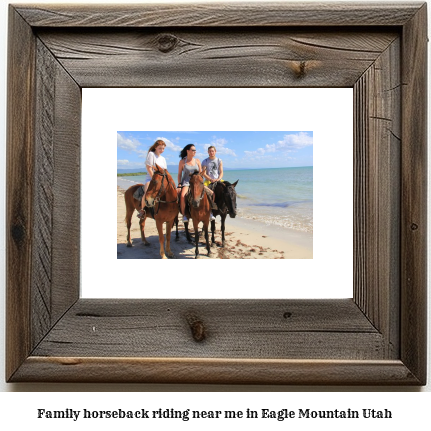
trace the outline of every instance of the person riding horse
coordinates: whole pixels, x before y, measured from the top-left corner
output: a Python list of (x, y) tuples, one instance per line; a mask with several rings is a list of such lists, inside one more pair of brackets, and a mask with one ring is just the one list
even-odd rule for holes
[[(216, 156), (216, 149), (214, 146), (209, 146), (208, 149), (209, 158), (204, 159), (201, 166), (207, 168), (203, 175), (206, 180), (204, 184), (206, 186), (212, 191), (214, 192), (215, 185), (218, 181), (222, 181), (223, 175), (223, 164), (221, 159)], [(210, 217), (210, 221), (216, 221), (212, 211), (211, 210)]]
[[(202, 167), (199, 159), (195, 158), (196, 150), (195, 146), (192, 144), (187, 144), (180, 153), (180, 159), (178, 170), (178, 184), (177, 189), (180, 201), (180, 210), (183, 216), (183, 222), (188, 223), (188, 218), (185, 213), (186, 203), (185, 197), (189, 190), (190, 184), (190, 179), (194, 172), (202, 173)], [(213, 192), (206, 187), (206, 192), (211, 195), (210, 204), (214, 209), (218, 208), (214, 204), (212, 196), (213, 196)]]
[(147, 154), (146, 163), (146, 167), (147, 173), (144, 187), (143, 188), (143, 195), (141, 199), (141, 208), (136, 217), (141, 218), (145, 213), (145, 199), (147, 190), (150, 182), (153, 176), (156, 164), (163, 169), (167, 169), (167, 164), (165, 158), (161, 154), (165, 151), (166, 144), (164, 141), (159, 139), (150, 147)]

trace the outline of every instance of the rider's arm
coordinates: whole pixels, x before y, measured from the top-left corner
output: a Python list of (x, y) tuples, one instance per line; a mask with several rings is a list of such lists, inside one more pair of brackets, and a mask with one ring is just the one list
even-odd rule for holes
[(223, 177), (223, 165), (222, 161), (220, 161), (219, 170), (220, 171), (219, 174), (217, 181), (220, 181)]
[(182, 160), (180, 160), (178, 170), (178, 185), (182, 184), (181, 183), (182, 176), (182, 172), (184, 164), (184, 161)]
[(152, 177), (154, 172), (153, 171), (153, 167), (149, 165), (146, 165), (147, 171), (150, 176), (151, 179)]
[(152, 178), (154, 171), (154, 169), (153, 164), (155, 159), (154, 157), (154, 153), (150, 152), (149, 152), (146, 158), (146, 169), (151, 178)]
[[(207, 180), (211, 181), (211, 179), (207, 173), (206, 166), (207, 166), (206, 164), (202, 166), (202, 169), (206, 168), (205, 169), (202, 173), (204, 178)], [(205, 163), (205, 160), (204, 161)]]

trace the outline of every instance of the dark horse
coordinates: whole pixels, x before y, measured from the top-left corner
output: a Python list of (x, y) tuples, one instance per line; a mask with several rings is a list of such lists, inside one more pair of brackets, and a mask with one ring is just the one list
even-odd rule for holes
[[(163, 169), (156, 165), (152, 179), (150, 183), (145, 197), (146, 211), (139, 221), (141, 234), (141, 238), (145, 245), (150, 245), (146, 240), (144, 232), (145, 223), (147, 216), (155, 220), (159, 236), (160, 250), (160, 254), (162, 258), (166, 258), (165, 254), (164, 245), (163, 223), (166, 223), (166, 255), (173, 258), (173, 254), (170, 248), (170, 242), (171, 232), (174, 222), (178, 223), (178, 201), (175, 183), (168, 171)], [(126, 215), (126, 220), (128, 232), (127, 237), (127, 246), (132, 247), (130, 235), (131, 220), (134, 210), (140, 210), (140, 202), (133, 197), (134, 192), (143, 184), (138, 184), (130, 187), (125, 193)]]
[[(214, 216), (221, 216), (221, 218), (222, 247), (225, 247), (225, 220), (228, 213), (231, 218), (235, 218), (237, 213), (236, 196), (236, 192), (235, 188), (239, 180), (232, 184), (227, 181), (219, 181), (210, 185), (209, 188), (211, 188), (215, 194), (215, 202), (218, 208), (217, 210), (212, 210)], [(215, 222), (214, 219), (211, 223), (211, 243), (215, 244), (214, 234), (215, 232)]]
[[(211, 251), (209, 241), (208, 228), (211, 208), (208, 196), (204, 189), (204, 179), (202, 173), (194, 172), (190, 178), (190, 185), (188, 195), (190, 215), (192, 219), (195, 233), (195, 258), (197, 258), (199, 254), (198, 244), (199, 240), (199, 233), (198, 226), (199, 222), (203, 221), (203, 230), (205, 235), (206, 247), (209, 256), (211, 255)], [(189, 240), (188, 226), (188, 222), (184, 223), (187, 237)]]

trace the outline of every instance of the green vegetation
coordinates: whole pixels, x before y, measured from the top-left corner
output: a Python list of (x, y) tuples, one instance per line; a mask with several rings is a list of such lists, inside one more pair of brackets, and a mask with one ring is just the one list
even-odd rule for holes
[(146, 172), (138, 172), (136, 173), (117, 173), (117, 177), (134, 176), (139, 176), (146, 175)]

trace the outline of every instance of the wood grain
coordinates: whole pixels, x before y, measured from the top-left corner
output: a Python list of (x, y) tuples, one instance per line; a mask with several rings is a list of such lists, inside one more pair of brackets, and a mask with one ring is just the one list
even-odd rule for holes
[(7, 167), (6, 226), (6, 283), (7, 287), (6, 298), (7, 304), (6, 323), (7, 327), (6, 342), (7, 355), (6, 364), (6, 373), (9, 377), (13, 371), (22, 364), (33, 347), (30, 324), (31, 300), (32, 235), (34, 226), (31, 211), (33, 203), (33, 192), (32, 188), (34, 169), (33, 161), (34, 113), (35, 109), (34, 82), (35, 42), (30, 28), (12, 8), (9, 14), (9, 35), (8, 54), (7, 145), (6, 163)]
[(34, 183), (34, 235), (32, 300), (34, 305), (32, 312), (32, 329), (33, 345), (37, 345), (55, 323), (79, 297), (80, 189), (79, 167), (80, 163), (80, 136), (75, 133), (80, 129), (80, 117), (81, 101), (80, 89), (45, 46), (37, 39), (36, 82), (37, 95), (36, 100)]
[[(320, 4), (234, 4), (101, 6), (89, 5), (10, 6), (8, 81), (7, 182), (7, 381), (129, 382), (420, 385), (426, 383), (426, 93), (426, 6), (421, 3), (374, 4), (349, 2)], [(298, 87), (353, 87), (355, 96), (354, 165), (354, 300), (300, 301), (287, 300), (264, 301), (164, 300), (96, 301), (79, 299), (79, 244), (81, 87), (129, 86)]]
[(400, 225), (400, 185), (401, 131), (400, 112), (401, 100), (400, 37), (394, 41), (364, 73), (354, 87), (355, 124), (354, 205), (356, 216), (354, 222), (354, 247), (355, 301), (378, 329), (389, 338), (388, 353), (390, 357), (395, 358), (399, 356), (399, 338), (397, 332), (392, 330), (399, 311), (399, 292), (391, 287), (399, 285), (400, 273), (399, 267), (400, 251), (399, 235)]
[(169, 86), (192, 87), (341, 87), (352, 87), (366, 69), (368, 69), (397, 36), (395, 32), (359, 32), (325, 31), (313, 32), (301, 30), (257, 29), (252, 31), (245, 29), (211, 29), (187, 31), (177, 29), (169, 31), (139, 30), (116, 32), (111, 30), (71, 32), (63, 30), (59, 32), (45, 29), (36, 33), (81, 87), (162, 87)]
[(403, 89), (402, 94), (402, 163), (401, 168), (403, 180), (401, 187), (402, 206), (401, 211), (401, 234), (402, 238), (401, 249), (401, 334), (402, 344), (401, 357), (414, 373), (424, 380), (426, 376), (426, 360), (427, 338), (426, 327), (418, 323), (426, 320), (427, 310), (426, 303), (427, 269), (427, 106), (426, 94), (427, 72), (427, 9), (425, 3), (412, 20), (408, 22), (403, 31), (404, 54), (402, 72)]
[(383, 3), (353, 2), (315, 3), (309, 2), (299, 3), (279, 2), (260, 4), (246, 3), (223, 3), (210, 2), (187, 5), (163, 4), (139, 6), (131, 4), (125, 5), (29, 5), (16, 5), (17, 10), (31, 26), (36, 27), (181, 27), (199, 27), (252, 26), (256, 27), (269, 26), (401, 26), (413, 17), (422, 3), (418, 2)]
[(15, 381), (58, 382), (107, 382), (107, 375), (112, 383), (134, 383), (138, 382), (155, 383), (200, 384), (204, 382), (208, 384), (263, 384), (280, 385), (284, 384), (299, 385), (395, 385), (402, 386), (419, 384), (416, 378), (399, 360), (390, 361), (354, 360), (246, 360), (192, 358), (143, 358), (29, 357), (14, 377)]
[[(352, 351), (355, 359), (385, 359), (384, 339), (357, 307), (352, 300), (325, 301), (280, 301), (164, 300), (105, 300), (101, 301), (82, 299), (75, 305), (38, 346), (33, 353), (39, 356), (92, 356), (191, 357), (196, 355), (200, 357), (235, 358), (352, 358)], [(197, 343), (189, 327), (190, 315), (202, 323), (206, 336), (202, 343)], [(109, 341), (113, 339), (119, 340), (117, 346)]]

